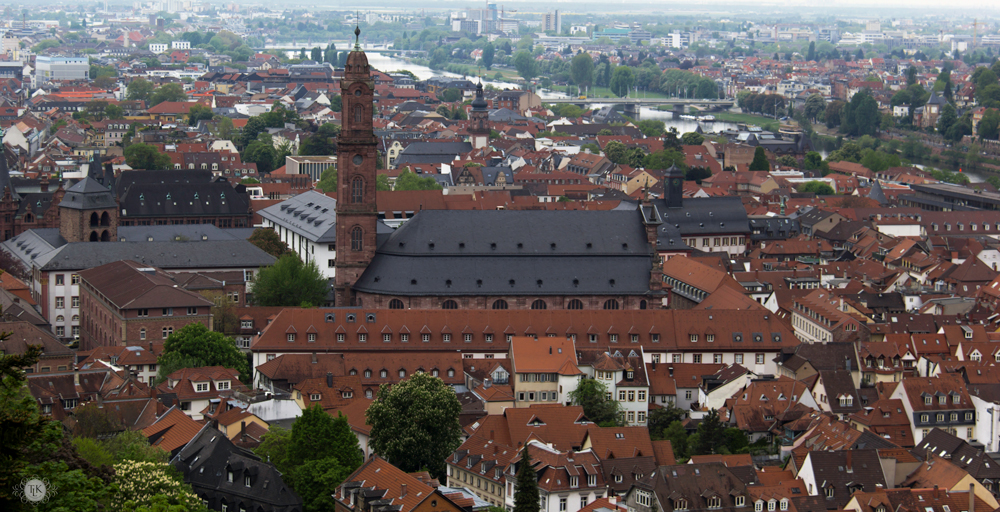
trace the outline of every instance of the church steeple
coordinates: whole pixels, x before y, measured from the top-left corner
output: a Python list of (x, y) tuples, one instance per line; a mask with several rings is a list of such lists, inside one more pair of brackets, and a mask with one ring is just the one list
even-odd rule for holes
[(353, 286), (374, 256), (376, 245), (377, 212), (375, 187), (376, 179), (377, 141), (373, 126), (374, 104), (374, 83), (366, 55), (359, 45), (360, 27), (355, 28), (356, 43), (347, 60), (341, 84), (343, 102), (342, 109), (342, 128), (338, 141), (338, 193), (336, 211), (336, 239), (335, 274), (336, 306), (353, 306)]
[(474, 148), (478, 149), (486, 147), (489, 143), (489, 137), (491, 130), (489, 123), (488, 105), (484, 97), (484, 93), (481, 79), (477, 85), (476, 96), (471, 105), (472, 109), (470, 116), (469, 132), (471, 136), (471, 142)]

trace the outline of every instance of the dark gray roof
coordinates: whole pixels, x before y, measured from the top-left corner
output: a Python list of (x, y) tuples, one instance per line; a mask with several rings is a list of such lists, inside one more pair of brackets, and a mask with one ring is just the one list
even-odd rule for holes
[(171, 170), (167, 171), (127, 171), (122, 173), (116, 185), (121, 204), (122, 216), (130, 218), (140, 217), (199, 216), (250, 216), (249, 196), (242, 185), (234, 187), (223, 178), (215, 179), (209, 170)]
[(880, 180), (875, 179), (872, 186), (866, 197), (876, 200), (880, 205), (886, 205), (888, 201), (880, 184)]
[[(196, 494), (207, 499), (208, 507), (214, 510), (221, 509), (221, 503), (225, 502), (231, 510), (241, 509), (268, 512), (289, 512), (301, 510), (302, 500), (294, 491), (283, 482), (281, 475), (273, 465), (263, 461), (251, 452), (242, 450), (218, 430), (206, 425), (183, 447), (170, 462), (184, 477), (184, 481), (191, 485)], [(250, 476), (252, 485), (246, 486), (244, 476)], [(228, 474), (231, 470), (235, 477), (230, 481)]]
[(117, 209), (118, 205), (112, 192), (106, 187), (102, 185), (89, 176), (87, 176), (67, 190), (59, 206), (73, 209), (82, 210), (112, 208)]
[[(166, 269), (211, 269), (256, 268), (272, 264), (276, 259), (247, 241), (226, 235), (220, 230), (217, 238), (190, 237), (184, 240), (158, 241), (149, 242), (140, 235), (136, 241), (114, 242), (90, 242), (68, 243), (59, 235), (58, 229), (30, 230), (0, 244), (2, 248), (22, 261), (28, 268), (37, 267), (44, 271), (55, 270), (82, 270), (121, 260), (131, 260)], [(158, 240), (165, 240), (164, 233), (176, 233), (182, 226), (142, 226), (151, 232), (159, 232)], [(201, 226), (205, 233), (209, 232), (207, 227)]]
[(450, 163), (458, 156), (472, 151), (471, 143), (465, 142), (413, 142), (406, 147), (399, 155), (394, 164), (397, 168), (409, 164), (423, 164)]
[(680, 232), (684, 236), (691, 236), (730, 233), (743, 233), (750, 234), (749, 221), (744, 207), (741, 198), (733, 196), (704, 198), (684, 198), (682, 208), (668, 208), (665, 199), (658, 199), (651, 202), (658, 208), (663, 224), (659, 229), (659, 238), (668, 235), (669, 231), (666, 227), (671, 226)]
[(648, 293), (651, 264), (650, 252), (641, 218), (637, 211), (459, 211), (423, 210), (401, 227), (378, 249), (375, 257), (355, 286), (358, 291), (392, 295), (634, 295)]
[(796, 236), (800, 229), (798, 221), (784, 217), (751, 217), (749, 221), (751, 231), (750, 240), (784, 240)]

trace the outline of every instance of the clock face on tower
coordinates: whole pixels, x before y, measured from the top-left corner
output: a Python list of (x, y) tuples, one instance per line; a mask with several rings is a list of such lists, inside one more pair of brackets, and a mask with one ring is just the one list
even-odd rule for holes
[(364, 160), (362, 155), (358, 154), (357, 154), (353, 157), (352, 161), (354, 165), (359, 166), (363, 163)]
[(677, 178), (676, 177), (673, 181), (673, 185), (676, 186), (680, 186), (681, 182), (681, 180)]

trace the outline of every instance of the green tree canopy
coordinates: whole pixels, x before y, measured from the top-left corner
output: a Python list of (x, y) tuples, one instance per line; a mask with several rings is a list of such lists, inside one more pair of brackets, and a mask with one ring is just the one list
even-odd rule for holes
[(583, 406), (584, 413), (588, 419), (601, 426), (616, 426), (620, 424), (621, 406), (618, 401), (607, 397), (608, 389), (602, 382), (596, 379), (583, 379), (578, 384), (576, 389), (570, 392), (569, 396), (575, 405)]
[(590, 86), (593, 82), (595, 66), (594, 68), (593, 58), (589, 54), (581, 52), (573, 57), (571, 61), (571, 75), (573, 82), (581, 87), (585, 87)]
[(149, 95), (148, 104), (151, 107), (163, 102), (178, 102), (187, 100), (187, 96), (181, 84), (175, 83), (168, 83), (157, 88)]
[(366, 411), (367, 423), (371, 425), (370, 446), (391, 463), (406, 472), (418, 471), (426, 468), (434, 478), (443, 479), (446, 475), (445, 459), (461, 445), (461, 426), (459, 422), (461, 406), (453, 389), (438, 378), (422, 372), (417, 372), (407, 379), (390, 387), (381, 386), (376, 399)]
[(200, 104), (197, 104), (190, 107), (188, 115), (188, 124), (191, 126), (195, 126), (200, 120), (209, 120), (213, 119), (213, 114), (211, 108)]
[(494, 61), (495, 53), (495, 46), (491, 43), (487, 43), (483, 49), (482, 58), (483, 64), (487, 70), (491, 70)]
[(263, 228), (257, 228), (247, 240), (265, 252), (277, 258), (282, 256), (291, 252), (286, 243), (282, 241), (280, 237), (273, 229)]
[(978, 136), (984, 139), (997, 140), (1000, 133), (998, 133), (998, 129), (1000, 129), (1000, 113), (995, 109), (989, 109), (984, 114), (977, 126)]
[(665, 124), (663, 121), (655, 120), (642, 120), (635, 123), (637, 128), (647, 137), (660, 137), (665, 131)]
[(234, 339), (217, 332), (211, 331), (202, 323), (192, 323), (169, 335), (164, 344), (163, 350), (157, 361), (160, 367), (158, 377), (161, 382), (172, 372), (182, 368), (194, 366), (221, 366), (235, 370), (239, 373), (241, 381), (248, 382), (251, 376), (246, 356), (238, 348)]
[(126, 162), (132, 169), (151, 170), (164, 170), (172, 168), (172, 162), (169, 156), (160, 152), (156, 146), (150, 144), (140, 143), (135, 143), (129, 145), (124, 151)]
[(336, 192), (337, 188), (337, 170), (335, 166), (331, 165), (322, 172), (320, 179), (315, 186), (316, 189), (324, 193)]
[(696, 132), (688, 132), (681, 135), (681, 140), (684, 145), (701, 145), (704, 141), (704, 136)]
[(514, 512), (540, 512), (540, 500), (537, 474), (532, 465), (532, 460), (526, 444), (521, 453), (521, 459), (518, 463), (514, 493)]
[(316, 132), (305, 139), (300, 146), (298, 155), (307, 156), (335, 155), (337, 149), (336, 137), (340, 132), (340, 126), (330, 123), (325, 123)]
[(393, 190), (399, 191), (416, 190), (441, 190), (442, 187), (434, 178), (421, 176), (406, 169), (397, 176)]
[(255, 140), (245, 147), (242, 154), (242, 158), (244, 162), (255, 163), (259, 174), (262, 175), (268, 174), (275, 169), (275, 163), (278, 153), (274, 146), (272, 137), (267, 132), (261, 132)]
[(686, 416), (686, 412), (670, 402), (667, 407), (662, 407), (650, 410), (647, 421), (647, 427), (649, 431), (651, 439), (656, 440), (666, 439), (666, 431), (672, 423), (682, 421)]
[(627, 152), (628, 148), (621, 142), (614, 140), (607, 143), (604, 148), (604, 153), (608, 159), (617, 164), (626, 164)]
[(616, 96), (621, 97), (627, 96), (635, 82), (635, 76), (631, 68), (627, 66), (616, 66), (612, 75), (609, 87)]
[(277, 260), (273, 265), (261, 268), (252, 281), (251, 288), (254, 304), (262, 306), (278, 306), (293, 307), (305, 304), (316, 306), (325, 303), (328, 292), (328, 280), (322, 276), (315, 262), (311, 261), (307, 264), (294, 254), (286, 254)]
[(819, 196), (826, 195), (834, 195), (835, 193), (834, 189), (829, 184), (819, 181), (810, 181), (803, 184), (798, 187), (798, 191), (802, 193), (814, 193)]
[(754, 153), (754, 157), (749, 167), (749, 171), (770, 171), (770, 164), (767, 158), (766, 153), (763, 147), (757, 146)]
[(530, 81), (538, 75), (539, 70), (539, 66), (532, 53), (526, 50), (520, 50), (514, 54), (512, 61), (515, 68), (523, 79), (527, 81)]
[(711, 409), (699, 424), (697, 429), (698, 439), (698, 444), (696, 448), (697, 454), (710, 454), (717, 453), (718, 448), (724, 445), (724, 432), (725, 428), (721, 423), (717, 409)]

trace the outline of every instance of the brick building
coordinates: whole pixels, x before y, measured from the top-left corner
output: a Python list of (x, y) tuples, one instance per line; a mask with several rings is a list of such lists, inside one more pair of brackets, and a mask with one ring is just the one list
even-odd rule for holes
[(80, 303), (82, 345), (87, 347), (144, 344), (152, 340), (166, 339), (169, 335), (189, 324), (198, 322), (212, 329), (211, 301), (196, 293), (179, 287), (177, 279), (172, 275), (154, 267), (149, 267), (134, 261), (118, 261), (80, 272), (81, 305)]

